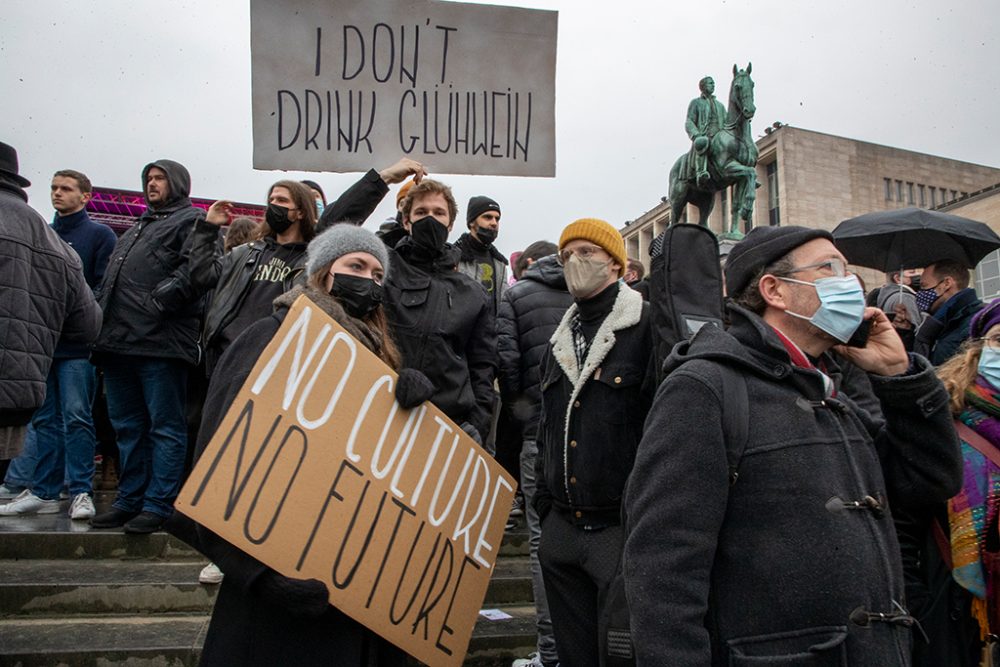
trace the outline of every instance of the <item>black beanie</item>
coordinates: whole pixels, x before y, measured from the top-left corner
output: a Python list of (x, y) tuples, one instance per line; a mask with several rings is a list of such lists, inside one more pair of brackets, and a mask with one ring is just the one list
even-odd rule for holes
[(727, 293), (730, 297), (736, 298), (747, 288), (750, 281), (757, 272), (776, 261), (798, 247), (813, 239), (823, 238), (833, 242), (833, 238), (829, 231), (798, 226), (762, 226), (753, 228), (742, 241), (735, 245), (727, 257), (724, 271)]
[(499, 215), (500, 211), (500, 206), (496, 201), (488, 197), (480, 195), (472, 197), (469, 201), (467, 208), (467, 226), (471, 226), (472, 222), (482, 214), (488, 211), (496, 211)]

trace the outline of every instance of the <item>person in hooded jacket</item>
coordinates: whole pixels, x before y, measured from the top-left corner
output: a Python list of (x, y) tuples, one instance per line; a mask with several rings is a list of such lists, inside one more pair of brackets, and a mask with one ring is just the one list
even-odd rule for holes
[(236, 248), (224, 255), (219, 254), (219, 230), (230, 220), (233, 203), (225, 200), (216, 201), (203, 216), (199, 216), (194, 228), (190, 265), (191, 281), (200, 290), (215, 289), (206, 315), (202, 343), (206, 357), (206, 372), (210, 377), (219, 358), (232, 341), (250, 325), (270, 312), (273, 300), (290, 289), (303, 272), (306, 260), (306, 247), (315, 235), (316, 209), (311, 192), (301, 182), (282, 180), (273, 184), (268, 191), (265, 225), (259, 238)]
[[(827, 231), (794, 226), (754, 228), (728, 255), (725, 274), (731, 324), (727, 331), (708, 325), (674, 348), (646, 423), (635, 466), (624, 497), (628, 533), (623, 565), (637, 665), (900, 665), (909, 665), (915, 618), (908, 613), (900, 555), (890, 509), (927, 506), (951, 497), (961, 484), (961, 457), (948, 412), (948, 395), (925, 358), (907, 353), (884, 312), (865, 306), (863, 291)], [(866, 373), (883, 417), (876, 417), (855, 400), (854, 391), (836, 382), (840, 365), (832, 351)], [(745, 382), (744, 439), (725, 418), (737, 395), (727, 377)], [(844, 346), (866, 319), (871, 331), (863, 347)], [(723, 374), (728, 365), (737, 375)]]
[(407, 366), (422, 371), (436, 387), (432, 402), (482, 445), (489, 435), (494, 395), (493, 384), (496, 366), (496, 343), (495, 316), (488, 296), (480, 284), (456, 270), (458, 252), (446, 239), (457, 215), (457, 207), (450, 188), (440, 182), (425, 178), (410, 189), (402, 205), (403, 227), (409, 234), (396, 243), (390, 254), (394, 270), (385, 283), (387, 315)]
[(536, 443), (541, 401), (539, 367), (550, 339), (574, 299), (567, 289), (564, 273), (556, 255), (558, 247), (549, 241), (539, 241), (529, 245), (521, 255), (526, 266), (518, 281), (503, 293), (497, 320), (499, 365), (498, 378), (503, 404), (511, 416), (520, 442), (520, 489), (523, 494), (529, 541), (536, 618), (538, 659), (544, 666), (559, 663), (538, 555), (541, 532), (538, 516), (534, 508)]
[[(404, 667), (407, 661), (403, 653), (329, 604), (329, 591), (321, 580), (289, 578), (275, 571), (179, 512), (170, 518), (166, 529), (207, 555), (225, 573), (202, 650), (200, 664), (207, 667), (219, 665), (268, 666), (273, 665), (367, 667)], [(336, 225), (310, 242), (306, 267), (307, 281), (274, 299), (274, 311), (248, 327), (222, 354), (210, 384), (196, 452), (200, 456), (216, 431), (267, 345), (278, 331), (295, 300), (303, 294), (399, 374), (395, 389), (397, 401), (407, 410), (428, 399), (433, 389), (426, 377), (410, 369), (400, 369), (401, 358), (390, 334), (382, 304), (384, 277), (395, 269), (384, 245), (374, 234), (352, 225)]]
[(481, 283), (489, 295), (494, 312), (496, 313), (503, 295), (507, 288), (507, 272), (508, 260), (493, 245), (498, 235), (501, 215), (500, 205), (488, 196), (473, 196), (469, 201), (466, 212), (468, 232), (462, 234), (453, 244), (460, 252), (458, 267), (460, 272)]
[(103, 368), (109, 415), (117, 436), (120, 458), (119, 486), (112, 509), (93, 517), (91, 525), (98, 528), (125, 527), (126, 532), (155, 532), (172, 512), (172, 506), (179, 490), (187, 446), (185, 403), (188, 368), (198, 362), (201, 301), (188, 271), (192, 229), (200, 211), (190, 203), (190, 175), (184, 166), (171, 160), (159, 160), (144, 166), (142, 173), (143, 190), (148, 207), (131, 228), (118, 239), (96, 296), (104, 314), (102, 330), (93, 348), (92, 361)]

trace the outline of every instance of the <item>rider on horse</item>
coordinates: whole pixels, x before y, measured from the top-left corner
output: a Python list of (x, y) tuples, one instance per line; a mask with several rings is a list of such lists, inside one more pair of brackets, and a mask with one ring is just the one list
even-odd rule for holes
[(685, 129), (692, 142), (692, 147), (687, 161), (688, 169), (687, 179), (703, 189), (712, 180), (708, 169), (710, 141), (724, 124), (727, 113), (725, 106), (714, 97), (715, 83), (713, 77), (707, 76), (700, 80), (699, 85), (701, 96), (692, 100), (688, 108)]

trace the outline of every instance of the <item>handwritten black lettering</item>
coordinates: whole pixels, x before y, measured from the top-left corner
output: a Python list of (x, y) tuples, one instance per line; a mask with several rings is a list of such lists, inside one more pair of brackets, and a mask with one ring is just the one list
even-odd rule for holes
[[(307, 435), (298, 425), (290, 425), (279, 446), (276, 450), (246, 514), (243, 527), (243, 532), (246, 539), (255, 544), (260, 544), (267, 540), (275, 525), (306, 456), (308, 449)], [(275, 508), (274, 512), (263, 533), (258, 538), (250, 534), (250, 525), (263, 489), (266, 485), (286, 445), (291, 439), (294, 434), (298, 435), (301, 441), (301, 449), (298, 460), (292, 473), (286, 483), (280, 500)]]

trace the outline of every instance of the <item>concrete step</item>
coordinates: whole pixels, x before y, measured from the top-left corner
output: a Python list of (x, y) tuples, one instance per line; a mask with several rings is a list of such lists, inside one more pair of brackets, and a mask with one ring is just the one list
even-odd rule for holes
[[(209, 621), (208, 615), (157, 615), (124, 617), (104, 616), (52, 619), (7, 619), (0, 621), (0, 664), (33, 667), (57, 665), (61, 667), (81, 667), (95, 665), (106, 667), (146, 667), (150, 665), (196, 666)], [(502, 607), (512, 618), (493, 622), (481, 616), (477, 624), (464, 665), (468, 667), (507, 667), (513, 659), (525, 656), (535, 648), (534, 607)]]
[[(46, 616), (112, 614), (211, 613), (219, 586), (199, 584), (198, 575), (206, 561), (167, 561), (99, 559), (89, 560), (32, 560), (0, 561), (0, 616)], [(489, 586), (484, 603), (487, 607), (506, 604), (531, 604), (533, 600), (529, 559), (520, 557), (499, 559)]]
[[(162, 532), (145, 535), (126, 535), (119, 529), (98, 530), (90, 528), (86, 521), (72, 521), (63, 513), (58, 514), (18, 517), (0, 517), (0, 560), (25, 558), (56, 559), (85, 559), (89, 558), (199, 560), (203, 558), (197, 551), (179, 540)], [(526, 556), (529, 552), (528, 533), (521, 518), (517, 527), (505, 533), (499, 552), (500, 558)]]

